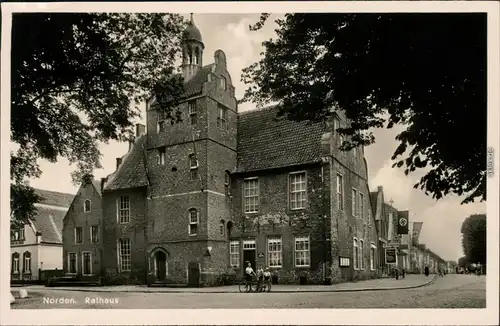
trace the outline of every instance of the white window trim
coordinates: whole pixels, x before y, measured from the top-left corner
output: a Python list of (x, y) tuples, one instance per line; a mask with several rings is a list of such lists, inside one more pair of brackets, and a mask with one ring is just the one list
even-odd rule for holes
[(157, 149), (158, 151), (158, 162), (157, 160), (158, 165), (165, 165), (166, 163), (166, 152), (165, 147), (161, 147)]
[[(197, 236), (198, 234), (199, 220), (200, 220), (199, 216), (199, 212), (198, 210), (194, 208), (190, 208), (188, 211), (188, 235), (191, 236)], [(194, 211), (196, 212), (197, 219), (196, 223), (193, 223), (191, 220), (191, 212)], [(197, 226), (196, 231), (196, 233), (191, 234), (191, 225), (195, 225)]]
[[(19, 274), (20, 272), (20, 255), (17, 253), (14, 254), (12, 254), (12, 260), (15, 267), (18, 267), (15, 269), (13, 268), (12, 274)], [(15, 261), (17, 261), (17, 264), (14, 264)]]
[[(89, 276), (93, 275), (92, 270), (92, 252), (90, 251), (83, 251), (81, 252), (82, 268), (82, 275), (85, 276)], [(84, 274), (84, 258), (86, 253), (88, 253), (90, 257), (90, 274)]]
[(352, 216), (358, 218), (357, 211), (357, 201), (359, 200), (358, 197), (358, 192), (356, 188), (352, 187), (351, 194), (351, 207), (352, 213), (351, 211)]
[[(256, 250), (256, 240), (254, 239), (251, 239), (247, 240), (243, 240), (243, 250)], [(245, 245), (249, 245), (249, 247), (245, 248)]]
[[(283, 244), (282, 237), (280, 236), (268, 236), (266, 240), (266, 249), (267, 257), (266, 262), (267, 260), (267, 266), (270, 268), (282, 268), (283, 266)], [(276, 240), (279, 240), (280, 245), (280, 249), (279, 253), (280, 253), (279, 259), (281, 264), (277, 265), (271, 266), (270, 261), (270, 253), (269, 249), (270, 239), (272, 243), (273, 242), (279, 242)]]
[[(75, 226), (74, 229), (74, 244), (77, 245), (83, 244), (84, 241), (83, 240), (84, 237), (83, 232), (83, 227), (77, 226)], [(78, 228), (82, 230), (81, 238), (82, 242), (77, 242), (77, 230)]]
[[(242, 194), (243, 198), (243, 211), (245, 214), (249, 214), (258, 213), (260, 209), (260, 183), (258, 177), (250, 177), (248, 178), (244, 178), (243, 183), (243, 190)], [(245, 183), (246, 181), (250, 181), (253, 180), (257, 180), (257, 196), (256, 194), (257, 200), (257, 210), (251, 211), (246, 211), (245, 208), (245, 201), (247, 197), (245, 195)]]
[(364, 209), (365, 211), (365, 198), (364, 193), (363, 193), (360, 191), (358, 191), (359, 197), (359, 210), (358, 214), (360, 219), (364, 220), (365, 218)]
[[(31, 273), (31, 254), (28, 256), (24, 254), (23, 255), (23, 273)], [(27, 265), (26, 263), (27, 259), (29, 263)], [(30, 269), (27, 269), (27, 267), (30, 267)]]
[[(353, 240), (353, 256), (352, 258), (354, 263), (353, 265), (353, 269), (355, 270), (359, 270), (359, 242), (358, 238), (354, 237)], [(358, 257), (356, 257), (356, 253), (355, 248), (358, 248)]]
[[(85, 202), (83, 204), (84, 208), (84, 213), (90, 213), (92, 209), (92, 204), (91, 200), (87, 199), (83, 201)], [(90, 204), (89, 210), (86, 210), (86, 202), (89, 202)]]
[[(89, 229), (90, 233), (90, 243), (93, 244), (99, 244), (100, 240), (100, 234), (99, 225), (91, 225)], [(94, 227), (97, 227), (97, 240), (99, 241), (94, 242), (92, 237), (93, 233), (92, 230), (93, 232), (92, 228)]]
[(359, 270), (365, 270), (364, 257), (364, 241), (365, 240), (361, 239), (359, 241), (358, 251), (358, 255), (359, 261), (358, 266)]
[[(78, 256), (77, 252), (69, 252), (67, 257), (68, 259), (68, 274), (70, 275), (74, 275), (78, 274)], [(71, 254), (74, 254), (75, 256), (75, 272), (73, 273), (72, 274), (70, 266), (71, 262), (71, 258), (70, 260)]]
[[(337, 172), (336, 175), (337, 187), (336, 191), (337, 199), (337, 209), (342, 210), (340, 211), (345, 211), (345, 196), (344, 179), (344, 175), (341, 173)], [(341, 183), (340, 186), (340, 194), (338, 190), (339, 176), (340, 178)], [(339, 194), (341, 195), (342, 199), (342, 200), (340, 203), (338, 200)]]
[[(310, 236), (295, 236), (294, 239), (294, 266), (297, 268), (309, 268), (311, 263), (311, 249)], [(307, 239), (308, 246), (308, 250), (307, 251), (309, 255), (308, 258), (308, 264), (304, 265), (297, 265), (296, 254), (297, 254), (296, 245), (298, 239), (303, 239), (301, 240)], [(305, 252), (305, 250), (300, 250), (300, 252)]]
[[(236, 268), (240, 268), (240, 264), (241, 256), (240, 254), (241, 250), (241, 245), (239, 240), (231, 240), (230, 243), (229, 251), (230, 253), (230, 263), (231, 267)], [(233, 256), (238, 257), (236, 266), (231, 264), (231, 259)], [(235, 247), (237, 248), (237, 252), (233, 252), (231, 251), (234, 246), (232, 245), (236, 245)]]
[[(301, 171), (297, 171), (289, 173), (288, 178), (288, 206), (290, 210), (295, 211), (303, 210), (307, 209), (308, 205), (308, 186), (307, 188), (308, 182), (308, 176), (307, 171), (303, 170)], [(291, 198), (290, 198), (292, 193), (291, 190), (291, 179), (292, 175), (296, 175), (299, 174), (304, 174), (305, 180), (305, 190), (303, 191), (305, 194), (305, 202), (304, 207), (295, 208), (291, 208)]]
[[(199, 162), (195, 154), (193, 153), (189, 155), (189, 165), (191, 170), (197, 169), (199, 166)], [(192, 158), (195, 158), (196, 165), (192, 165)]]
[[(116, 203), (117, 209), (117, 220), (118, 224), (126, 224), (130, 223), (131, 219), (131, 203), (130, 196), (119, 196), (117, 199)], [(128, 220), (127, 222), (123, 222), (122, 223), (120, 214), (121, 210), (121, 199), (126, 197), (127, 198), (128, 198)]]

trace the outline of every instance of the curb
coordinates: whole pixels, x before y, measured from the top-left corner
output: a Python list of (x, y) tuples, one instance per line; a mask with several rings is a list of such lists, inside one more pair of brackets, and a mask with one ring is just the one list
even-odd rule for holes
[[(238, 291), (220, 291), (215, 290), (211, 291), (181, 291), (177, 290), (161, 291), (134, 290), (130, 291), (116, 290), (118, 291), (110, 291), (100, 290), (93, 287), (89, 287), (88, 289), (78, 289), (66, 288), (50, 287), (51, 290), (58, 290), (80, 292), (114, 293), (171, 293), (180, 294), (184, 293), (189, 294), (220, 294), (241, 293)], [(333, 293), (356, 292), (381, 291), (398, 290), (410, 289), (423, 287), (429, 285), (433, 283), (437, 280), (437, 276), (434, 276), (431, 280), (423, 284), (401, 287), (379, 288), (371, 288), (349, 289), (327, 290), (303, 290), (287, 291), (279, 290), (275, 291), (271, 290), (272, 291), (268, 293)]]

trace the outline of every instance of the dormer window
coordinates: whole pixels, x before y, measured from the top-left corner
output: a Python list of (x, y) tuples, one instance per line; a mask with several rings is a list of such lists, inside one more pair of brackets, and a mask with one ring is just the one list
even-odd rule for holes
[(188, 102), (188, 113), (190, 120), (190, 124), (193, 125), (197, 124), (197, 109), (195, 100), (190, 102)]
[(84, 206), (84, 212), (90, 212), (91, 210), (91, 201), (87, 199), (86, 201), (85, 199)]

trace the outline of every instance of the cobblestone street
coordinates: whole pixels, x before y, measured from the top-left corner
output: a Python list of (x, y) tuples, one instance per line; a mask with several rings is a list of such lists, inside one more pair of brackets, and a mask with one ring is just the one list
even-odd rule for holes
[[(169, 293), (163, 289), (156, 289), (150, 293), (130, 292), (96, 292), (71, 291), (67, 289), (35, 287), (29, 290), (30, 298), (16, 300), (11, 308), (16, 309), (92, 308), (112, 308), (116, 309), (131, 308), (142, 309), (146, 308), (171, 309), (194, 307), (201, 309), (206, 308), (235, 308), (239, 309), (250, 308), (486, 308), (486, 278), (469, 275), (448, 275), (443, 278), (438, 278), (433, 284), (417, 288), (398, 290), (370, 291), (335, 292), (326, 292), (329, 287), (315, 286), (315, 293), (303, 287), (303, 292), (293, 292), (292, 286), (288, 286), (289, 291), (265, 293), (234, 293), (234, 287), (227, 287), (227, 293), (209, 293), (201, 291), (197, 293)], [(337, 285), (346, 288), (350, 285), (354, 288), (363, 282)], [(376, 280), (382, 282), (400, 282), (395, 280)], [(406, 282), (417, 282), (409, 277)], [(16, 289), (12, 291), (16, 296)], [(274, 288), (280, 289), (280, 285)]]

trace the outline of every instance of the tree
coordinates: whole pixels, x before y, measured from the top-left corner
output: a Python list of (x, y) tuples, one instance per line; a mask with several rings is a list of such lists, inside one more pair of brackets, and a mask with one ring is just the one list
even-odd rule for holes
[(11, 153), (11, 213), (12, 226), (16, 227), (34, 217), (34, 204), (39, 200), (30, 187), (21, 185), (24, 179), (40, 177), (41, 173), (37, 160), (42, 159), (55, 162), (62, 156), (77, 166), (72, 175), (75, 184), (80, 183), (83, 177), (100, 167), (99, 143), (111, 140), (125, 140), (132, 136), (133, 120), (141, 114), (137, 106), (161, 91), (172, 100), (167, 103), (162, 102), (166, 117), (173, 119), (179, 116), (173, 108), (183, 91), (182, 79), (176, 73), (176, 61), (180, 54), (180, 43), (185, 23), (181, 15), (171, 14), (32, 13), (13, 15), (12, 25), (11, 66), (11, 141), (17, 146)]
[(475, 263), (479, 262), (485, 265), (486, 261), (486, 250), (487, 246), (486, 241), (486, 214), (473, 214), (466, 219), (462, 224), (461, 230), (462, 236), (462, 244), (465, 256), (468, 262)]
[[(242, 81), (249, 86), (245, 92), (242, 102), (252, 101), (259, 106), (278, 102), (281, 114), (292, 120), (305, 120), (320, 121), (331, 115), (331, 111), (344, 110), (349, 124), (337, 130), (346, 137), (341, 149), (348, 150), (360, 145), (371, 145), (375, 140), (371, 128), (392, 128), (396, 123), (406, 128), (397, 137), (399, 144), (392, 157), (393, 167), (404, 168), (406, 174), (422, 168), (426, 173), (414, 187), (423, 190), (437, 200), (448, 194), (466, 195), (462, 203), (486, 199), (486, 69), (486, 14), (435, 13), (423, 14), (310, 14), (294, 13), (277, 20), (277, 39), (263, 42), (264, 51), (261, 59), (243, 70)], [(270, 15), (262, 14), (261, 19), (251, 30), (260, 30)]]

